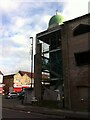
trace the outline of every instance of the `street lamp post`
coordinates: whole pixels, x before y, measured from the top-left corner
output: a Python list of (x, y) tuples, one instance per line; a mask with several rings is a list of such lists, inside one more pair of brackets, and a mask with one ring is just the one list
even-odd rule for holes
[(33, 75), (32, 77), (33, 71), (33, 37), (30, 37), (31, 40), (32, 38), (32, 44), (31, 42), (32, 47), (31, 56), (31, 89), (32, 87), (32, 79)]

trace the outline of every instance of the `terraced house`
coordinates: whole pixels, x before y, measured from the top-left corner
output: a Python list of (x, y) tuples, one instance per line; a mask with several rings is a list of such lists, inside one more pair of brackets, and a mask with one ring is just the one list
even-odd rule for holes
[[(32, 83), (32, 88), (34, 88), (34, 73), (32, 73), (32, 81), (31, 78), (31, 73), (29, 72), (23, 71), (19, 71), (15, 74), (5, 75), (3, 81), (4, 87), (3, 88), (6, 94), (7, 93), (12, 91), (19, 92), (21, 91), (25, 88), (30, 88)], [(49, 76), (45, 75), (42, 75), (43, 80), (47, 78)]]
[[(15, 74), (13, 74), (4, 76), (3, 84), (5, 84), (4, 88), (5, 92), (9, 92), (13, 91), (18, 92), (22, 91), (22, 89), (30, 87), (31, 83), (31, 74), (32, 73), (24, 71), (19, 71)], [(33, 75), (32, 78), (33, 76), (32, 83), (32, 87), (34, 87), (34, 74), (32, 74)]]

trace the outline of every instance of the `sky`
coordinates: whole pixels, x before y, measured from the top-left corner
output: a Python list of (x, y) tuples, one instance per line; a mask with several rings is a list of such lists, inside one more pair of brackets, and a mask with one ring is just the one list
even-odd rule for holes
[(45, 30), (48, 28), (48, 24), (51, 17), (56, 14), (56, 10), (64, 17), (64, 21), (70, 20), (88, 13), (88, 3), (90, 0), (45, 0), (45, 3), (44, 0), (0, 0), (0, 70), (4, 75), (9, 74), (17, 73), (19, 70), (26, 71), (30, 72), (31, 66), (30, 68), (31, 64), (31, 41), (30, 37), (33, 37), (34, 51), (34, 55), (35, 53), (35, 38), (36, 34)]

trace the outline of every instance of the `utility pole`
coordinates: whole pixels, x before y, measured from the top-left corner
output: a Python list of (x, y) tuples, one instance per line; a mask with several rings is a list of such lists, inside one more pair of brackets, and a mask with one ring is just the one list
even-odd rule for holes
[(31, 42), (32, 47), (31, 54), (31, 87), (32, 89), (32, 84), (33, 72), (33, 37), (30, 37), (31, 40), (32, 38), (32, 44)]

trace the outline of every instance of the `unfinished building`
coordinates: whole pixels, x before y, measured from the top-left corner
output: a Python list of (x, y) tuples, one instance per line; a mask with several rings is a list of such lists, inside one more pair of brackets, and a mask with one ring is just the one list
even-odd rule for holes
[[(58, 101), (58, 100), (62, 103), (62, 107), (64, 107), (68, 109), (81, 110), (88, 110), (89, 103), (90, 99), (89, 96), (90, 82), (89, 77), (90, 79), (89, 73), (90, 55), (89, 42), (90, 24), (89, 19), (90, 21), (90, 14), (87, 14), (79, 17), (72, 20), (67, 21), (63, 23), (62, 22), (62, 17), (57, 13), (50, 19), (48, 29), (36, 35), (36, 44), (35, 65), (35, 96), (36, 96), (38, 100), (49, 100)], [(48, 74), (48, 79), (42, 81), (42, 73), (47, 74)]]

